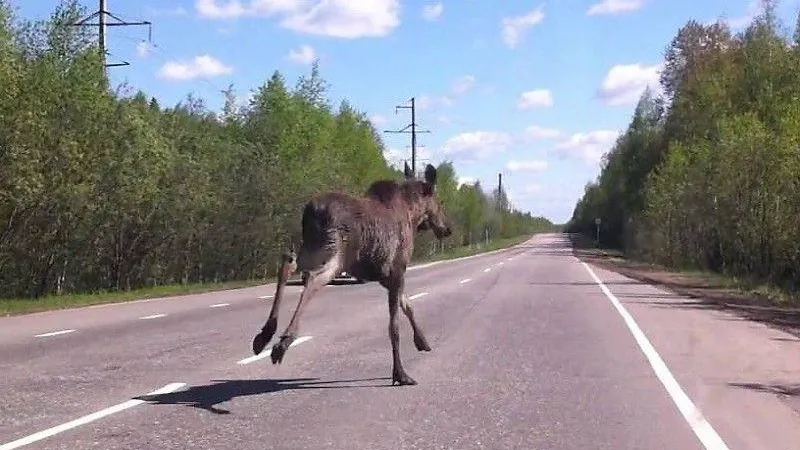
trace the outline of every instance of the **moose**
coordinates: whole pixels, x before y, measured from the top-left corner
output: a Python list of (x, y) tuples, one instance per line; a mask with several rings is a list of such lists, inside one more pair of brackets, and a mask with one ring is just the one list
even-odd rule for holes
[(415, 234), (430, 229), (439, 240), (451, 235), (451, 227), (435, 190), (437, 174), (435, 167), (427, 164), (423, 180), (416, 179), (406, 165), (405, 178), (402, 182), (386, 179), (373, 182), (363, 197), (359, 197), (336, 191), (319, 194), (305, 204), (302, 215), (302, 243), (296, 257), (284, 252), (271, 311), (265, 324), (253, 339), (252, 350), (257, 356), (276, 333), (278, 314), (284, 288), (289, 276), (297, 270), (303, 273), (303, 288), (293, 316), (279, 340), (272, 348), (270, 356), (273, 364), (280, 364), (292, 342), (297, 338), (300, 317), (313, 296), (343, 270), (366, 282), (377, 282), (387, 290), (389, 311), (389, 334), (392, 350), (392, 385), (417, 385), (416, 381), (405, 372), (401, 361), (399, 351), (398, 309), (402, 309), (412, 328), (414, 344), (418, 351), (431, 351), (430, 347), (415, 318), (412, 306), (404, 291), (406, 269), (413, 251)]

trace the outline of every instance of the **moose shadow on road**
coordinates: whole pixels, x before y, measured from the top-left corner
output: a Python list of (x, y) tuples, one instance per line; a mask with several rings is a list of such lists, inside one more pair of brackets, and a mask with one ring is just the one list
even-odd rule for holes
[(220, 404), (241, 397), (269, 394), (289, 390), (362, 388), (375, 387), (390, 387), (389, 383), (354, 384), (364, 382), (375, 382), (383, 380), (389, 381), (390, 377), (344, 380), (320, 381), (316, 378), (218, 380), (212, 380), (211, 384), (192, 386), (187, 390), (169, 393), (134, 397), (134, 399), (143, 400), (151, 404), (160, 405), (184, 405), (205, 410), (215, 414), (230, 414), (229, 410), (216, 407)]

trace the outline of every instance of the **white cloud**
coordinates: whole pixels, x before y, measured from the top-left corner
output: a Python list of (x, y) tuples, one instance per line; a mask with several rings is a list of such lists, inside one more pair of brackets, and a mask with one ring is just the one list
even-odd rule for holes
[(730, 17), (727, 12), (720, 15), (717, 19), (711, 20), (706, 20), (702, 25), (709, 26), (721, 23), (725, 24), (733, 31), (739, 31), (749, 26), (760, 13), (763, 12), (760, 4), (760, 0), (752, 0), (748, 3), (744, 13)]
[(531, 184), (526, 185), (523, 191), (526, 194), (537, 194), (541, 192), (541, 187), (539, 184), (535, 183), (531, 183)]
[(452, 123), (452, 119), (450, 117), (443, 115), (439, 115), (441, 116), (437, 116), (436, 120), (441, 123), (445, 124), (449, 124)]
[(505, 150), (509, 146), (513, 143), (513, 138), (509, 135), (501, 132), (485, 131), (475, 131), (471, 132), (467, 132), (456, 135), (446, 140), (442, 147), (443, 153), (447, 155), (457, 155), (461, 157), (465, 160), (481, 159)]
[(399, 0), (376, 0), (364, 1), (342, 0), (311, 0), (301, 2), (297, 0), (196, 0), (195, 7), (201, 17), (213, 19), (230, 19), (247, 16), (258, 17), (279, 17), (281, 27), (301, 33), (349, 39), (386, 36), (400, 24), (399, 14), (400, 10)]
[(379, 114), (376, 114), (370, 117), (370, 121), (376, 126), (382, 126), (388, 123), (388, 119), (384, 116)]
[(646, 66), (638, 64), (618, 65), (613, 66), (605, 77), (599, 90), (598, 96), (609, 106), (623, 106), (632, 105), (636, 103), (648, 85), (653, 89), (657, 90), (660, 89), (659, 80), (661, 65)]
[(146, 58), (151, 52), (152, 48), (150, 44), (148, 42), (142, 41), (136, 44), (136, 52), (138, 56), (142, 58)]
[(188, 14), (188, 11), (184, 7), (180, 6), (169, 8), (162, 9), (158, 8), (153, 8), (149, 6), (145, 8), (148, 14), (148, 15), (163, 16), (184, 16)]
[(421, 110), (428, 110), (433, 109), (439, 107), (445, 107), (452, 106), (453, 101), (450, 97), (446, 96), (436, 97), (431, 97), (426, 95), (422, 95), (417, 97), (415, 101), (417, 107)]
[(192, 80), (198, 77), (210, 77), (230, 74), (233, 73), (233, 68), (208, 55), (202, 55), (194, 58), (191, 62), (169, 61), (162, 66), (158, 73), (161, 78), (180, 81)]
[(574, 134), (557, 144), (554, 148), (555, 152), (565, 157), (579, 158), (590, 164), (595, 164), (601, 161), (602, 156), (614, 145), (619, 134), (618, 130), (597, 130), (589, 132)]
[(518, 108), (525, 109), (539, 107), (552, 107), (554, 102), (550, 91), (545, 89), (538, 89), (525, 92), (522, 93), (517, 104)]
[(197, 0), (195, 4), (196, 9), (200, 16), (209, 18), (220, 19), (234, 18), (247, 14), (248, 10), (239, 0), (233, 0), (225, 2), (221, 5), (218, 5), (216, 0)]
[(511, 160), (506, 166), (507, 169), (513, 172), (521, 171), (532, 172), (539, 172), (543, 171), (547, 169), (548, 165), (547, 161), (541, 160), (533, 160), (523, 161)]
[[(389, 165), (402, 169), (404, 160), (408, 162), (409, 166), (411, 166), (411, 151), (410, 146), (406, 148), (388, 147), (384, 152), (384, 157)], [(431, 154), (427, 147), (417, 145), (416, 157), (417, 161), (416, 166), (418, 172), (423, 167), (425, 162), (431, 162)]]
[(459, 187), (462, 185), (474, 185), (477, 181), (477, 179), (473, 177), (463, 176), (458, 176), (458, 178), (457, 182)]
[(443, 6), (442, 2), (437, 2), (437, 3), (423, 6), (423, 17), (427, 20), (431, 21), (437, 19), (442, 14), (444, 6)]
[(502, 23), (502, 36), (503, 40), (508, 47), (512, 48), (516, 47), (524, 35), (526, 30), (542, 22), (545, 16), (543, 9), (543, 5), (527, 13), (520, 16), (503, 18)]
[[(730, 18), (721, 20), (724, 22), (733, 30), (739, 30), (749, 26), (761, 11), (760, 0), (751, 0), (748, 4), (744, 14)], [(717, 21), (710, 21), (705, 25), (710, 25)]]
[(531, 140), (537, 141), (538, 140), (545, 140), (558, 138), (564, 135), (560, 130), (549, 128), (542, 127), (535, 125), (533, 125), (526, 128), (523, 133), (525, 137)]
[(542, 192), (542, 186), (537, 183), (528, 183), (520, 189), (512, 188), (507, 191), (508, 199), (515, 208), (521, 208), (523, 203), (534, 198), (539, 197)]
[(317, 58), (317, 54), (313, 47), (309, 45), (301, 45), (298, 49), (294, 50), (290, 50), (289, 54), (289, 58), (292, 62), (305, 65), (310, 64)]
[(456, 95), (460, 95), (465, 93), (474, 87), (476, 82), (476, 78), (472, 75), (465, 75), (455, 80), (453, 84), (452, 90)]
[(633, 11), (640, 9), (644, 4), (644, 0), (601, 0), (601, 1), (590, 6), (587, 12), (587, 15), (599, 15), (608, 14), (610, 15)]

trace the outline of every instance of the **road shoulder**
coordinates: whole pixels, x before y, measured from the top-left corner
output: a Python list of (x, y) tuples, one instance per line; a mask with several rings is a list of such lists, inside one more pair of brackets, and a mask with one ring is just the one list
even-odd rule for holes
[(798, 354), (800, 339), (789, 333), (765, 323), (754, 322), (701, 298), (697, 299), (605, 268), (593, 262), (588, 262), (595, 273), (631, 314), (670, 368), (682, 387), (730, 448), (785, 449), (793, 448), (800, 439), (800, 358)]

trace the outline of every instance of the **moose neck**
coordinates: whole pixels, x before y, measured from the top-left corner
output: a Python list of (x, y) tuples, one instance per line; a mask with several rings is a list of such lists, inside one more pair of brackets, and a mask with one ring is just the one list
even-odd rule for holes
[(423, 220), (425, 212), (423, 206), (418, 201), (420, 193), (413, 192), (414, 186), (409, 184), (404, 184), (401, 189), (402, 193), (400, 197), (407, 211), (411, 226), (415, 228), (421, 224)]

